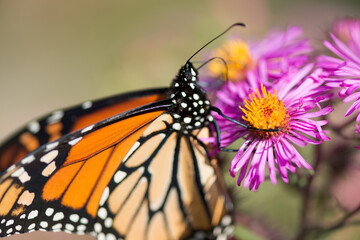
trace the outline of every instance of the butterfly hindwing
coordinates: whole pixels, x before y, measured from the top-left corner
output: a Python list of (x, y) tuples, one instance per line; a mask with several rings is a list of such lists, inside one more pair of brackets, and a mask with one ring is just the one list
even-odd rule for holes
[[(104, 192), (100, 202), (100, 207), (97, 214), (97, 221), (95, 231), (103, 238), (108, 235), (113, 236), (121, 236), (127, 239), (184, 239), (202, 232), (205, 240), (214, 226), (218, 225), (227, 212), (225, 204), (226, 196), (216, 176), (214, 167), (210, 164), (206, 150), (197, 137), (184, 134), (178, 131), (168, 130), (173, 122), (171, 115), (165, 113), (153, 122), (134, 145), (126, 158), (125, 158)], [(209, 137), (209, 128), (204, 128), (198, 137)]]

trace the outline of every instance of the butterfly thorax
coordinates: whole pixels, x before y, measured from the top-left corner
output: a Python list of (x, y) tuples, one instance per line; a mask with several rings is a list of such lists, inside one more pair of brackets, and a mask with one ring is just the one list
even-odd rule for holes
[(196, 70), (190, 62), (188, 62), (180, 69), (178, 74), (173, 81), (170, 90), (170, 96), (174, 105), (172, 110), (175, 120), (172, 126), (175, 130), (186, 129), (186, 130), (197, 129), (201, 128), (205, 126), (214, 119), (210, 114), (210, 102), (207, 97), (206, 93), (197, 83), (198, 79)]

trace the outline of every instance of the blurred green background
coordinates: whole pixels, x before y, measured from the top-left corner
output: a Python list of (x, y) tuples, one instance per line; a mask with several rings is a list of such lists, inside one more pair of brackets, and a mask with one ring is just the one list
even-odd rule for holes
[[(298, 25), (304, 27), (306, 35), (311, 38), (316, 45), (320, 45), (326, 30), (333, 21), (344, 16), (352, 16), (359, 17), (360, 1), (326, 1), (250, 0), (236, 0), (222, 1), (218, 0), (176, 1), (155, 0), (151, 1), (97, 1), (89, 0), (67, 1), (52, 1), (38, 0), (26, 1), (0, 0), (0, 139), (3, 139), (26, 122), (50, 111), (85, 101), (131, 90), (170, 85), (170, 81), (187, 58), (208, 41), (234, 22), (243, 22), (247, 24), (247, 29), (234, 29), (244, 36), (260, 37), (273, 27), (284, 28), (288, 25)], [(297, 196), (284, 197), (282, 202), (271, 200), (277, 199), (284, 185), (279, 183), (276, 187), (268, 183), (255, 195), (241, 188), (237, 189), (242, 196), (244, 209), (251, 209), (262, 205), (264, 213), (270, 216), (278, 216), (277, 222), (273, 222), (281, 231), (292, 232), (296, 228), (298, 212), (291, 213), (291, 209), (296, 209), (298, 202)], [(29, 235), (15, 236), (7, 239), (49, 239), (49, 235), (43, 233), (33, 233)], [(76, 236), (55, 233), (50, 236), (54, 239), (77, 239)], [(90, 237), (81, 237), (81, 239), (93, 239)]]

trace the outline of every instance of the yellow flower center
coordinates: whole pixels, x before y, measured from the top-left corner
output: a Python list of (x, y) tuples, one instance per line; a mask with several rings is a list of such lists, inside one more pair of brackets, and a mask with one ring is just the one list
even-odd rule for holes
[[(257, 88), (255, 93), (249, 94), (250, 100), (245, 99), (245, 104), (244, 108), (240, 107), (240, 108), (244, 113), (243, 119), (247, 121), (248, 125), (261, 130), (254, 130), (253, 133), (260, 137), (264, 137), (277, 136), (282, 132), (288, 130), (288, 123), (290, 119), (285, 107), (283, 101), (279, 100), (277, 96), (277, 91), (273, 94), (267, 92), (265, 87), (261, 84), (262, 96)], [(278, 131), (261, 131), (264, 130), (270, 130), (272, 129), (278, 129)]]
[[(246, 43), (242, 41), (238, 40), (231, 40), (226, 42), (222, 47), (215, 51), (214, 56), (223, 58), (227, 64), (228, 72), (228, 76), (229, 80), (234, 82), (243, 80), (245, 76), (246, 70), (252, 67), (253, 63), (250, 55), (250, 51)], [(209, 65), (209, 69), (212, 74), (216, 77), (222, 76), (227, 73), (223, 63), (219, 61), (212, 61)]]

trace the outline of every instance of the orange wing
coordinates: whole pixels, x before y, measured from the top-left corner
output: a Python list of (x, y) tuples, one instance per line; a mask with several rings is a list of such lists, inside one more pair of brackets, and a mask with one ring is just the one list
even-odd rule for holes
[(74, 107), (68, 109), (56, 111), (38, 120), (32, 121), (24, 128), (0, 146), (0, 172), (2, 172), (12, 165), (20, 160), (39, 147), (49, 142), (54, 141), (64, 135), (78, 130), (90, 125), (131, 109), (160, 100), (165, 98), (165, 89), (154, 89), (150, 90), (122, 94), (95, 101), (88, 101)]
[(133, 110), (134, 114), (127, 112), (101, 122), (91, 125), (45, 145), (33, 152), (3, 173), (0, 179), (0, 217), (1, 221), (0, 236), (4, 236), (36, 230), (57, 231), (61, 230), (78, 233), (92, 232), (101, 195), (123, 159), (133, 145), (152, 121), (165, 111), (160, 110), (138, 114)]

